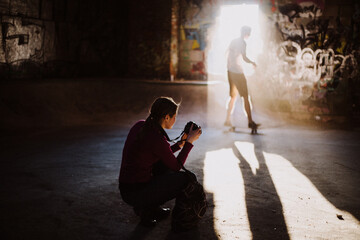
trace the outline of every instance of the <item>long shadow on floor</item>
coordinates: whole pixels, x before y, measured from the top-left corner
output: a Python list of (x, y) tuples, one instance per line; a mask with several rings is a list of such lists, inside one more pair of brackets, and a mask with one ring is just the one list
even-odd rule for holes
[(264, 239), (264, 236), (268, 236), (267, 239), (281, 239), (283, 240), (290, 239), (288, 233), (287, 228), (283, 214), (283, 208), (271, 177), (262, 152), (262, 147), (261, 140), (257, 141), (254, 141), (255, 155), (259, 164), (259, 166), (255, 174), (254, 174), (250, 165), (246, 159), (239, 151), (237, 147), (233, 145), (233, 151), (235, 155), (240, 161), (239, 165), (244, 181), (245, 196), (246, 206), (250, 227), (254, 240), (260, 239)]

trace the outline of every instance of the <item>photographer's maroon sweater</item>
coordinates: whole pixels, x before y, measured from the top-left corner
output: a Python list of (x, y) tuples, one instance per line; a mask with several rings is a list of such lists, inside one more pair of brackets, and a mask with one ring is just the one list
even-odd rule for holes
[(141, 142), (135, 141), (138, 133), (146, 121), (142, 120), (136, 123), (131, 129), (127, 137), (123, 151), (122, 160), (119, 177), (119, 183), (142, 183), (150, 181), (152, 177), (152, 169), (155, 163), (161, 161), (169, 168), (175, 171), (179, 171), (181, 168), (179, 161), (184, 164), (193, 146), (190, 142), (185, 142), (184, 146), (177, 157), (173, 154), (180, 149), (179, 145), (175, 143), (174, 145), (170, 146), (165, 137), (165, 136), (155, 129), (147, 134)]

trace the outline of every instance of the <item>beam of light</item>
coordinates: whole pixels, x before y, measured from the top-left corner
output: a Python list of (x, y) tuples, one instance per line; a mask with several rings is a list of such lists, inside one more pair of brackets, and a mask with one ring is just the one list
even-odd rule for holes
[(245, 201), (245, 196), (244, 181), (239, 166), (239, 160), (233, 153), (232, 148), (227, 148), (215, 151), (211, 151), (206, 153), (204, 164), (204, 186), (207, 192), (211, 192), (215, 195), (213, 196), (214, 206), (214, 227), (220, 239), (227, 239), (232, 240), (241, 238), (242, 239), (252, 239), (252, 235), (249, 224)]
[[(210, 41), (210, 48), (207, 55), (207, 63), (208, 73), (213, 74), (226, 75), (226, 51), (231, 41), (240, 36), (240, 30), (242, 26), (247, 25), (252, 28), (251, 35), (247, 41), (247, 54), (249, 58), (256, 61), (256, 57), (262, 52), (262, 41), (260, 36), (259, 15), (259, 10), (258, 5), (251, 5), (244, 4), (240, 5), (226, 5), (221, 7), (220, 13), (216, 23), (216, 26), (213, 30)], [(252, 65), (244, 64), (244, 68), (245, 74), (250, 75), (254, 72)]]
[(259, 168), (259, 163), (257, 158), (255, 154), (254, 145), (253, 143), (247, 142), (242, 142), (236, 141), (234, 144), (240, 153), (248, 163), (251, 169), (253, 174), (256, 175), (256, 173)]
[[(283, 212), (291, 239), (328, 239), (331, 232), (331, 239), (359, 239), (360, 235), (360, 222), (348, 212), (338, 209), (327, 200), (317, 189), (309, 179), (300, 172), (287, 160), (280, 155), (263, 152), (265, 160), (283, 207)], [(337, 216), (341, 216), (345, 220), (340, 220)]]
[[(264, 159), (282, 205), (284, 218), (286, 222), (288, 233), (291, 239), (328, 239), (331, 234), (331, 239), (358, 239), (360, 235), (360, 222), (348, 212), (338, 209), (327, 200), (319, 191), (309, 179), (300, 172), (287, 160), (280, 155), (264, 152), (263, 151)], [(213, 151), (206, 152), (204, 163), (204, 186), (207, 192), (213, 193), (214, 213), (214, 228), (220, 239), (239, 239), (251, 239), (253, 238), (247, 213), (245, 195), (244, 179), (239, 167), (240, 161), (234, 154), (232, 148), (226, 148)], [(259, 164), (254, 153), (254, 147), (253, 143), (236, 141), (234, 144), (251, 168), (254, 175)], [(345, 220), (340, 220), (338, 216), (340, 216)]]

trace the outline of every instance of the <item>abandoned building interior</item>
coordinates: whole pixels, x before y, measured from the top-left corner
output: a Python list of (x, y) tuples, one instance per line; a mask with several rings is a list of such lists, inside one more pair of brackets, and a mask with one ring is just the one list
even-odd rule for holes
[[(145, 0), (120, 1), (110, 0), (0, 0), (0, 122), (2, 150), (0, 156), (0, 233), (2, 239), (254, 239), (360, 239), (360, 168), (359, 159), (360, 137), (360, 2), (356, 0)], [(176, 125), (167, 131), (171, 138), (178, 136), (186, 123), (191, 120), (202, 126), (202, 133), (184, 165), (196, 174), (206, 193), (207, 210), (195, 230), (179, 233), (171, 232), (171, 216), (151, 229), (142, 226), (132, 208), (122, 200), (117, 186), (124, 145), (131, 126), (139, 119), (146, 119), (152, 102), (159, 96), (170, 96), (180, 105)], [(229, 96), (227, 57), (232, 40), (239, 37), (243, 26), (251, 27), (251, 34), (246, 41), (246, 54), (257, 66), (243, 62), (254, 120), (260, 124), (256, 134), (252, 134), (242, 107), (245, 101), (238, 96), (232, 113), (233, 129), (224, 126)], [(166, 203), (170, 209), (176, 204), (173, 200)]]

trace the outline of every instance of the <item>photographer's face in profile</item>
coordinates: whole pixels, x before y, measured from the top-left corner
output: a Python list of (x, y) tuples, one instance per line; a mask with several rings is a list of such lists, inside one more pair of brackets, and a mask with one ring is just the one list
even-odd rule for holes
[(171, 129), (175, 123), (176, 121), (177, 114), (175, 113), (172, 117), (168, 114), (160, 121), (163, 121), (159, 124), (164, 128), (162, 129)]

